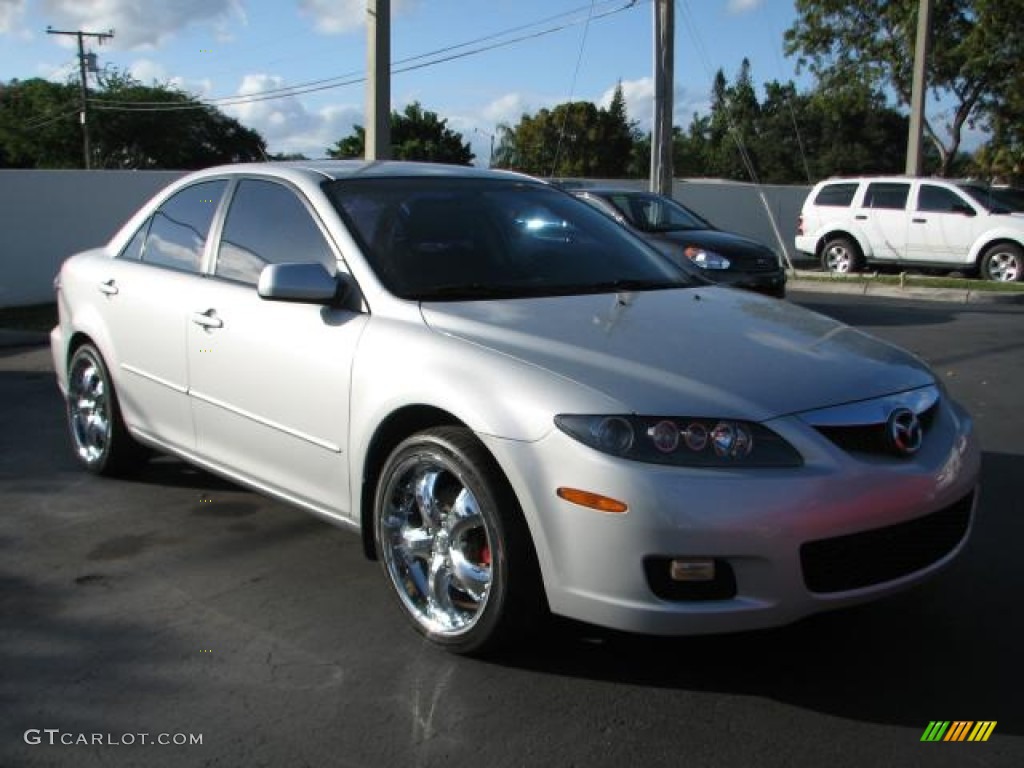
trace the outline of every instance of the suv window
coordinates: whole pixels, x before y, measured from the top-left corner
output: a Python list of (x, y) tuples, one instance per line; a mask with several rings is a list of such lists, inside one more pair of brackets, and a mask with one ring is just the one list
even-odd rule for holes
[(815, 205), (823, 206), (842, 207), (848, 207), (852, 202), (859, 184), (855, 183), (846, 183), (828, 184), (820, 189), (814, 201)]
[(288, 262), (320, 262), (333, 274), (337, 272), (335, 256), (307, 208), (291, 190), (277, 183), (246, 178), (239, 183), (229, 208), (218, 253), (215, 272), (218, 276), (255, 285), (263, 268), (269, 264)]
[(946, 188), (933, 185), (922, 184), (919, 191), (917, 209), (924, 212), (936, 212), (949, 213), (961, 210), (967, 205), (957, 194)]
[(142, 255), (145, 262), (190, 272), (198, 272), (211, 222), (226, 185), (224, 180), (196, 184), (183, 189), (163, 203), (153, 216)]
[(868, 208), (904, 210), (910, 187), (909, 183), (876, 182), (869, 184), (866, 192), (863, 207)]

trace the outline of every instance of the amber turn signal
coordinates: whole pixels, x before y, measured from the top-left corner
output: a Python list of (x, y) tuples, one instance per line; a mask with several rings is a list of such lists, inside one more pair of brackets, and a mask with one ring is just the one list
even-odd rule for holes
[(619, 514), (627, 512), (629, 506), (625, 503), (599, 494), (572, 488), (559, 487), (556, 492), (559, 497), (572, 503), (602, 512)]

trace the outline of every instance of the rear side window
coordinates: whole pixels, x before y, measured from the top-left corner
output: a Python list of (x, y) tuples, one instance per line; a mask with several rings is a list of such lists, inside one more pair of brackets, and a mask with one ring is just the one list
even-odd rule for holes
[(917, 210), (924, 212), (931, 212), (948, 213), (957, 211), (967, 205), (957, 194), (945, 188), (933, 185), (923, 184), (919, 189)]
[(269, 264), (289, 262), (317, 262), (322, 264), (333, 274), (337, 272), (335, 256), (307, 208), (289, 188), (273, 182), (246, 178), (240, 182), (234, 195), (226, 218), (214, 273), (218, 276), (256, 285), (263, 268)]
[(842, 207), (846, 207), (850, 206), (856, 193), (858, 187), (857, 183), (841, 183), (837, 184), (830, 184), (822, 187), (819, 191), (813, 203), (819, 206)]
[(908, 183), (877, 182), (869, 185), (866, 192), (863, 207), (868, 208), (904, 210), (910, 187)]
[(117, 258), (129, 260), (141, 260), (142, 256), (143, 246), (149, 227), (150, 219), (147, 219), (120, 253)]
[(198, 183), (180, 191), (163, 203), (153, 216), (143, 254), (145, 262), (188, 272), (199, 272), (203, 253), (211, 222), (226, 185), (225, 180)]

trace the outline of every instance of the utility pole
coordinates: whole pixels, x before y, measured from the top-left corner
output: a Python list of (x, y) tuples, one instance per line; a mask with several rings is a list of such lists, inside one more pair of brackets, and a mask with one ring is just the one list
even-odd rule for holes
[(368, 161), (391, 159), (390, 121), (390, 0), (367, 0), (367, 74), (366, 121), (364, 157)]
[(651, 155), (650, 191), (664, 195), (672, 196), (673, 170), (672, 148), (673, 138), (674, 62), (674, 0), (656, 0), (653, 6), (654, 20), (654, 88), (655, 92)]
[(88, 107), (87, 58), (84, 49), (84, 37), (95, 37), (101, 45), (105, 39), (110, 39), (114, 37), (114, 30), (104, 33), (85, 32), (80, 30), (76, 31), (67, 31), (55, 30), (48, 26), (47, 34), (69, 35), (77, 37), (80, 74), (80, 121), (83, 132), (83, 143), (84, 165), (85, 169), (91, 168), (88, 122)]
[(919, 5), (917, 30), (914, 54), (912, 92), (906, 166), (906, 175), (919, 176), (923, 173), (923, 153), (922, 149), (923, 127), (925, 116), (925, 100), (927, 87), (926, 78), (926, 67), (929, 49), (931, 18), (934, 0), (920, 0)]

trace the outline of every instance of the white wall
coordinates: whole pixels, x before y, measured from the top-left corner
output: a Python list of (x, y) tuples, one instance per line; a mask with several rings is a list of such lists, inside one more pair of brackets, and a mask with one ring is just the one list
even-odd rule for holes
[(181, 172), (153, 171), (74, 171), (0, 170), (0, 308), (53, 301), (52, 282), (61, 262), (75, 252), (105, 244), (135, 210), (160, 189), (181, 176)]
[[(156, 171), (70, 171), (0, 170), (0, 307), (44, 303), (53, 300), (52, 282), (61, 262), (73, 253), (106, 243), (132, 213), (160, 189), (181, 176), (182, 172)], [(676, 181), (673, 196), (721, 228), (751, 237), (778, 249), (784, 247), (792, 258), (796, 258), (793, 248), (796, 220), (808, 187), (762, 187), (763, 192), (780, 231), (783, 243), (778, 243), (757, 186), (722, 182)], [(603, 182), (607, 184), (631, 188), (647, 188), (644, 180)]]

